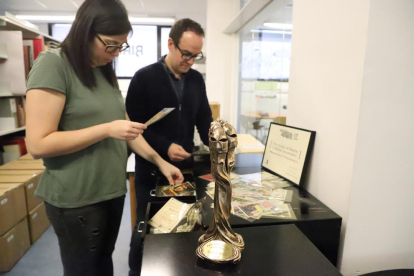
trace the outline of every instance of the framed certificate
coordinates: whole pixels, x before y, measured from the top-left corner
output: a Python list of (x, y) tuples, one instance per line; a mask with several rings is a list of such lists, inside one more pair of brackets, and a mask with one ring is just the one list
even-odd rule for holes
[(287, 180), (302, 187), (309, 162), (310, 156), (315, 140), (316, 132), (275, 123), (271, 123), (268, 135), (262, 162), (262, 167)]

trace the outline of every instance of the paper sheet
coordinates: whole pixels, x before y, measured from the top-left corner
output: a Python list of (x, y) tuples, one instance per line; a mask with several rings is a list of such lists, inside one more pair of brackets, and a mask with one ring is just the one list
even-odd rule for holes
[(148, 126), (160, 120), (167, 115), (176, 108), (165, 108), (163, 109), (155, 115), (149, 120), (144, 124)]

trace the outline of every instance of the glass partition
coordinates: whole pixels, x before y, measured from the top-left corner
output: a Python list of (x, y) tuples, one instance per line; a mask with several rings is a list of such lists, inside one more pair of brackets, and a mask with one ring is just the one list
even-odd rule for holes
[(239, 78), (238, 133), (250, 133), (263, 143), (265, 143), (270, 123), (274, 122), (286, 124), (286, 117), (288, 102), (288, 94), (291, 50), (292, 24), (292, 1), (284, 0), (274, 0), (254, 18), (240, 30), (239, 34), (240, 38), (240, 65)]

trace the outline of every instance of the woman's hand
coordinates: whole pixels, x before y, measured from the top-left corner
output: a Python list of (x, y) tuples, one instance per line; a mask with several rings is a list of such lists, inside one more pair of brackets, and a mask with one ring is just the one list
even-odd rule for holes
[(142, 134), (147, 127), (145, 124), (143, 124), (126, 120), (116, 120), (108, 124), (109, 127), (108, 130), (109, 137), (115, 138), (121, 140), (133, 140), (137, 138), (140, 134)]
[(170, 186), (174, 186), (176, 184), (182, 183), (184, 180), (184, 178), (180, 170), (174, 166), (169, 163), (165, 161), (159, 165), (159, 169), (166, 178), (167, 178), (170, 185)]

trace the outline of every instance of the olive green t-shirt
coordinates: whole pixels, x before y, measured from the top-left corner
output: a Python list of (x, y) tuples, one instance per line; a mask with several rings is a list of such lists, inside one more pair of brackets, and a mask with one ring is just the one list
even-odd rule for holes
[[(126, 142), (112, 138), (106, 138), (80, 151), (70, 154), (43, 159), (46, 168), (35, 192), (36, 196), (55, 206), (63, 208), (75, 208), (119, 197), (126, 193), (126, 177), (127, 147)], [(126, 113), (122, 96), (120, 91), (109, 84), (98, 67), (93, 69), (97, 85), (92, 90), (84, 86), (75, 73), (66, 57), (60, 49), (54, 49), (40, 54), (36, 60), (28, 78), (27, 90), (39, 88), (48, 88), (62, 93), (67, 96), (58, 127), (58, 131), (70, 131), (82, 129), (116, 120), (125, 119)]]

